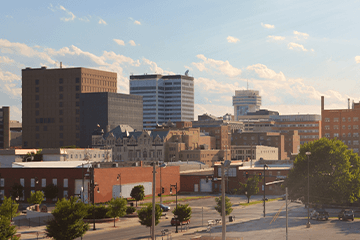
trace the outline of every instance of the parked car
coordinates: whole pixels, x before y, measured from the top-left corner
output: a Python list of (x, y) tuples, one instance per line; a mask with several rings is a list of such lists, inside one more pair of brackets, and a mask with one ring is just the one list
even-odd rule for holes
[(163, 212), (168, 212), (170, 209), (170, 207), (162, 204), (159, 204), (159, 205)]
[[(180, 225), (180, 221), (178, 219), (172, 218), (171, 221), (171, 225), (174, 226), (176, 225), (174, 224), (179, 225)], [(189, 220), (181, 222), (181, 225), (185, 225), (190, 224), (190, 218)]]
[(354, 220), (354, 213), (352, 209), (342, 209), (338, 215), (338, 219), (340, 220), (340, 219), (344, 220), (351, 219), (353, 222)]
[(324, 209), (315, 209), (311, 212), (310, 217), (310, 219), (323, 220), (328, 220), (329, 216), (329, 213)]

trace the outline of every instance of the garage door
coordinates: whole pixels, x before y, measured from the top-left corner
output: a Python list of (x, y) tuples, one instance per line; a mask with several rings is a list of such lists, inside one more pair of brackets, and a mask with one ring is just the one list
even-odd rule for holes
[(212, 183), (213, 182), (209, 181), (207, 183), (205, 179), (201, 179), (200, 182), (200, 192), (212, 192)]

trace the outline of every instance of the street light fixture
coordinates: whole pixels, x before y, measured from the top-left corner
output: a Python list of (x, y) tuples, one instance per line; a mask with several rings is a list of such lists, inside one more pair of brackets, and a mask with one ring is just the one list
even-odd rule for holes
[(264, 188), (264, 195), (263, 199), (264, 211), (264, 218), (265, 216), (265, 207), (266, 193), (265, 191), (266, 187), (265, 189), (266, 185), (265, 174), (265, 169), (268, 169), (268, 165), (265, 164), (264, 167), (264, 175), (263, 173), (264, 177), (263, 175), (264, 180), (264, 184), (263, 182)]
[(310, 219), (309, 206), (310, 208), (309, 203), (309, 157), (311, 154), (311, 152), (306, 152), (305, 154), (307, 155), (308, 161), (308, 202), (307, 206), (308, 210), (308, 221), (306, 227), (309, 228), (310, 228), (311, 224), (310, 226)]

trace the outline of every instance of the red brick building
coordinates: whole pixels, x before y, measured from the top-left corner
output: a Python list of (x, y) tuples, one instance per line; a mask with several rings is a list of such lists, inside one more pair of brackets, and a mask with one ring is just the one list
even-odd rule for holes
[[(90, 201), (90, 193), (89, 180), (91, 171), (81, 167), (79, 168), (0, 168), (0, 192), (9, 198), (12, 187), (15, 183), (21, 184), (24, 188), (23, 192), (24, 196), (19, 202), (26, 202), (26, 198), (30, 197), (30, 192), (41, 190), (46, 186), (53, 182), (59, 189), (58, 198), (69, 196), (79, 195), (84, 175), (84, 195), (86, 201)], [(152, 174), (153, 166), (125, 167), (108, 167), (102, 168), (100, 164), (100, 168), (94, 167), (95, 196), (95, 203), (105, 202), (110, 200), (116, 192), (116, 188), (121, 185), (123, 197), (127, 197), (129, 191), (134, 185), (147, 184), (145, 193), (147, 192), (151, 194), (153, 176)], [(165, 190), (164, 194), (170, 194), (170, 184), (174, 185), (177, 183), (179, 187), (178, 191), (180, 191), (180, 175), (178, 166), (169, 166), (161, 169), (161, 185)], [(160, 170), (157, 168), (156, 181), (156, 194), (159, 194), (161, 190), (160, 183)], [(56, 199), (46, 199), (46, 202), (54, 202)]]
[(323, 125), (322, 126), (322, 136), (330, 139), (336, 138), (342, 141), (347, 145), (349, 149), (353, 149), (354, 152), (359, 153), (359, 136), (360, 132), (359, 128), (360, 122), (359, 123), (360, 113), (360, 103), (353, 103), (350, 109), (350, 101), (349, 99), (348, 109), (334, 109), (324, 110), (324, 98), (322, 95), (321, 100), (321, 112)]

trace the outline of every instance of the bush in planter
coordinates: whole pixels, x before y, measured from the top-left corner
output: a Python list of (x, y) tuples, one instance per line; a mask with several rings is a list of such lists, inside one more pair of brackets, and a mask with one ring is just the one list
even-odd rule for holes
[(109, 217), (107, 213), (108, 213), (108, 207), (107, 207), (104, 205), (95, 205), (95, 210), (93, 205), (88, 205), (87, 210), (88, 215), (85, 217), (88, 219), (94, 219), (93, 212), (95, 216), (95, 219), (100, 219), (107, 218)]
[(130, 207), (127, 207), (126, 212), (126, 214), (131, 214), (135, 212), (136, 210), (136, 208), (132, 206), (128, 206)]

